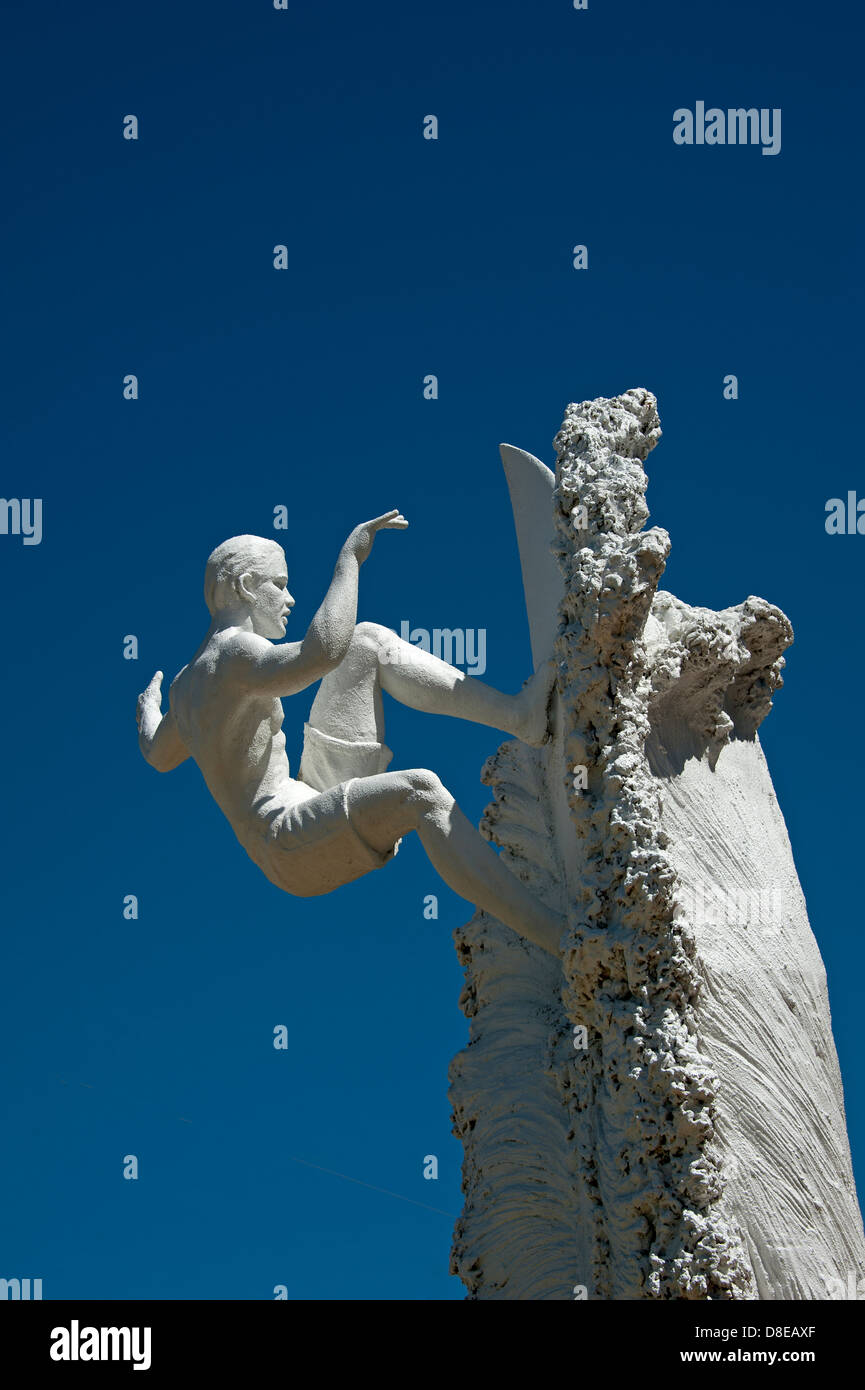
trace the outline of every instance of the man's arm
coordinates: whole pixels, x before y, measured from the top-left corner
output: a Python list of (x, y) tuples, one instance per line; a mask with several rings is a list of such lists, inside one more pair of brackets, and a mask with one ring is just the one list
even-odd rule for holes
[(163, 717), (161, 710), (161, 684), (164, 673), (157, 671), (145, 690), (138, 698), (137, 715), (140, 750), (147, 761), (160, 772), (166, 772), (174, 769), (191, 756), (180, 736), (173, 713), (170, 709)]
[(369, 556), (375, 536), (380, 529), (404, 529), (409, 524), (396, 509), (355, 528), (341, 548), (329, 588), (302, 641), (276, 645), (257, 638), (241, 640), (235, 653), (236, 675), (241, 681), (258, 692), (275, 696), (289, 696), (303, 690), (339, 665), (347, 652), (357, 621), (358, 578), (360, 566)]

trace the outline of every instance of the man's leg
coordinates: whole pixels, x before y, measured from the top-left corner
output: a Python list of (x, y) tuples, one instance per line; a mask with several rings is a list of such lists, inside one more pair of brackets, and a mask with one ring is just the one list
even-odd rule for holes
[(425, 712), (450, 715), (508, 732), (533, 746), (540, 746), (547, 733), (548, 705), (555, 670), (549, 662), (515, 695), (505, 694), (398, 637), (395, 633), (377, 624), (365, 622), (358, 624), (348, 652), (340, 665), (322, 680), (308, 721), (323, 732), (339, 738), (384, 741), (382, 688), (402, 704)]
[[(544, 670), (517, 696), (507, 696), (403, 641), (389, 630), (373, 623), (360, 623), (343, 662), (323, 679), (310, 713), (309, 724), (335, 739), (384, 743), (382, 687), (406, 705), (429, 712), (446, 713), (511, 732), (527, 741), (541, 742), (545, 730), (551, 673)], [(358, 777), (350, 787), (350, 815), (359, 834), (374, 850), (385, 854), (409, 831), (416, 830), (435, 869), (458, 895), (486, 910), (517, 932), (557, 957), (564, 919), (541, 903), (509, 870), (465, 816), (433, 772), (417, 770)], [(394, 647), (404, 659), (394, 664)]]
[(383, 853), (410, 830), (416, 830), (434, 867), (456, 894), (486, 911), (558, 958), (565, 919), (541, 903), (509, 870), (492, 847), (484, 841), (435, 774), (427, 770), (416, 769), (356, 779), (349, 789), (349, 809), (351, 820), (360, 835), (374, 849)]
[(323, 733), (346, 740), (384, 742), (384, 718), (379, 673), (378, 644), (367, 630), (372, 624), (358, 624), (347, 653), (340, 665), (323, 677), (311, 709), (308, 722)]

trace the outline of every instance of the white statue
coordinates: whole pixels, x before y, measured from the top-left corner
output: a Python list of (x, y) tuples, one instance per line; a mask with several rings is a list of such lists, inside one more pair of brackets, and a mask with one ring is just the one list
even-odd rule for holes
[[(521, 935), (557, 956), (565, 921), (520, 883), (467, 819), (436, 775), (427, 769), (386, 772), (393, 755), (384, 742), (382, 689), (412, 709), (454, 716), (502, 730), (535, 748), (546, 742), (554, 663), (546, 660), (516, 696), (503, 694), (372, 622), (357, 623), (358, 576), (380, 529), (405, 529), (407, 522), (396, 509), (353, 529), (339, 554), (330, 587), (303, 640), (279, 645), (293, 604), (283, 549), (274, 541), (249, 535), (231, 538), (214, 549), (205, 568), (205, 600), (213, 618), (203, 642), (171, 684), (167, 714), (161, 711), (163, 673), (158, 670), (138, 700), (139, 743), (145, 759), (159, 771), (170, 771), (192, 756), (241, 844), (271, 882), (296, 897), (325, 894), (390, 861), (406, 833), (416, 830), (434, 867), (457, 894), (490, 913)], [(285, 749), (282, 700), (322, 680), (305, 727), (303, 754), (297, 779), (291, 776)]]
[(847, 1300), (865, 1293), (865, 1240), (852, 1168), (824, 969), (758, 733), (779, 685), (793, 629), (781, 609), (754, 595), (722, 611), (690, 606), (658, 587), (672, 542), (660, 527), (647, 528), (645, 461), (661, 436), (655, 396), (639, 388), (614, 398), (570, 404), (555, 442), (555, 471), (518, 448), (502, 446), (520, 553), (535, 663), (556, 651), (557, 675), (549, 742), (537, 749), (509, 739), (487, 760), (482, 777), (494, 794), (482, 826), (524, 883), (568, 916), (560, 962), (531, 947), (515, 952), (509, 929), (483, 911), (454, 936), (466, 977), (461, 1003), (470, 1022), (470, 1041), (449, 1069), (455, 1129), (464, 1144), (464, 1211), (456, 1227), (451, 1265), (475, 1300)]
[[(326, 893), (390, 861), (403, 835), (414, 829), (444, 881), (480, 910), (455, 937), (467, 980), (461, 1001), (471, 1024), (471, 1043), (450, 1065), (454, 1123), (465, 1149), (465, 1210), (455, 1229), (452, 1265), (476, 1299), (839, 1299), (865, 1289), (865, 1238), (855, 1190), (823, 967), (757, 731), (778, 687), (793, 629), (780, 609), (756, 596), (721, 611), (691, 607), (659, 588), (671, 538), (647, 522), (645, 460), (661, 436), (655, 397), (641, 389), (569, 406), (556, 441), (556, 470), (509, 444), (500, 447), (513, 505), (536, 673), (517, 695), (504, 695), (373, 623), (357, 623), (358, 574), (379, 530), (407, 526), (395, 510), (354, 529), (340, 552), (331, 586), (303, 641), (281, 644), (292, 600), (283, 550), (271, 540), (241, 535), (217, 547), (207, 563), (204, 592), (213, 622), (196, 654), (171, 685), (169, 711), (161, 715), (161, 671), (138, 699), (140, 746), (149, 763), (166, 772), (191, 755), (248, 854), (274, 884), (297, 897)], [(453, 715), (511, 733), (482, 772), (495, 797), (478, 833), (430, 770), (388, 771), (381, 691), (418, 710)], [(281, 699), (319, 681), (296, 780), (286, 761)]]

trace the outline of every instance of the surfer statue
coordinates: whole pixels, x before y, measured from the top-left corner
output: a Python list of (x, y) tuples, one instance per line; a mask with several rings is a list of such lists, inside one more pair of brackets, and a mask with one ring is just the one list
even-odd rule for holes
[[(191, 756), (245, 851), (275, 886), (300, 898), (328, 893), (389, 862), (407, 832), (416, 831), (433, 866), (456, 893), (492, 915), (555, 956), (565, 922), (517, 879), (469, 821), (434, 772), (420, 768), (387, 772), (393, 754), (384, 741), (383, 690), (406, 706), (428, 713), (448, 715), (503, 730), (534, 748), (546, 742), (555, 667), (546, 659), (516, 695), (504, 694), (372, 622), (357, 622), (358, 577), (379, 530), (404, 529), (409, 523), (393, 509), (354, 528), (340, 551), (328, 590), (302, 641), (281, 642), (293, 604), (284, 551), (275, 541), (250, 535), (235, 536), (219, 545), (206, 561), (204, 595), (212, 620), (202, 643), (171, 684), (167, 711), (162, 714), (162, 671), (157, 671), (137, 701), (139, 744), (146, 761), (159, 771), (170, 771)], [(321, 681), (304, 729), (303, 755), (296, 778), (291, 776), (285, 749), (282, 701)]]

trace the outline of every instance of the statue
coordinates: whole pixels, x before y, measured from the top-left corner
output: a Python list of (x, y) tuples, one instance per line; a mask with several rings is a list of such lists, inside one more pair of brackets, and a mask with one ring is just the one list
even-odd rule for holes
[[(429, 770), (386, 771), (394, 753), (385, 745), (382, 691), (416, 710), (454, 716), (505, 731), (530, 746), (540, 746), (549, 738), (548, 711), (556, 667), (548, 659), (514, 696), (500, 692), (372, 622), (357, 623), (358, 577), (379, 530), (404, 529), (409, 523), (394, 509), (355, 528), (340, 550), (330, 587), (303, 640), (281, 644), (293, 604), (284, 552), (275, 541), (249, 535), (231, 538), (214, 549), (205, 566), (205, 597), (212, 623), (196, 652), (171, 683), (167, 713), (161, 713), (163, 672), (157, 671), (138, 700), (139, 744), (146, 761), (159, 771), (170, 771), (191, 756), (245, 851), (273, 884), (298, 897), (326, 894), (389, 862), (405, 835), (416, 830), (434, 867), (457, 894), (492, 914), (521, 935), (555, 956), (566, 920), (527, 890), (468, 820), (437, 776)], [(321, 681), (306, 726), (298, 778), (292, 778), (285, 750), (282, 699), (300, 692)]]
[[(330, 892), (392, 859), (403, 836), (416, 829), (435, 869), (478, 910), (454, 936), (466, 981), (460, 1002), (470, 1022), (470, 1041), (449, 1069), (454, 1130), (464, 1145), (464, 1211), (455, 1227), (451, 1266), (474, 1300), (846, 1300), (865, 1289), (865, 1240), (853, 1176), (825, 976), (758, 733), (778, 688), (793, 629), (781, 609), (756, 596), (718, 612), (686, 604), (660, 587), (671, 538), (647, 522), (645, 461), (661, 436), (655, 397), (641, 389), (569, 406), (556, 440), (556, 472), (522, 449), (501, 445), (516, 526), (535, 672), (516, 695), (502, 694), (374, 623), (357, 623), (358, 574), (379, 531), (408, 525), (395, 510), (355, 528), (342, 548), (328, 593), (301, 642), (280, 643), (292, 605), (284, 553), (274, 541), (240, 535), (218, 546), (207, 563), (204, 594), (213, 620), (201, 646), (172, 683), (167, 714), (161, 712), (161, 671), (138, 699), (140, 746), (149, 763), (165, 772), (192, 756), (243, 847), (272, 883), (298, 897)], [(382, 691), (414, 709), (459, 717), (509, 733), (481, 773), (494, 797), (477, 832), (431, 770), (386, 771), (393, 755), (384, 740)], [(282, 701), (319, 681), (296, 780), (286, 761)]]
[(865, 1239), (854, 1182), (823, 962), (814, 937), (758, 731), (778, 688), (793, 629), (781, 609), (756, 596), (718, 612), (686, 604), (660, 587), (671, 537), (647, 521), (645, 462), (661, 435), (655, 397), (641, 388), (613, 398), (570, 404), (554, 443), (555, 468), (507, 444), (501, 451), (513, 507), (535, 663), (554, 651), (558, 669), (549, 740), (538, 748), (510, 739), (488, 758), (481, 777), (493, 795), (480, 827), (527, 886), (569, 920), (556, 961), (482, 910), (454, 936), (466, 980), (461, 1000), (471, 1039), (450, 1065), (454, 1130), (464, 1145), (464, 1209), (455, 1229), (451, 1268), (476, 1300), (832, 1300), (862, 1298), (865, 1287)]

